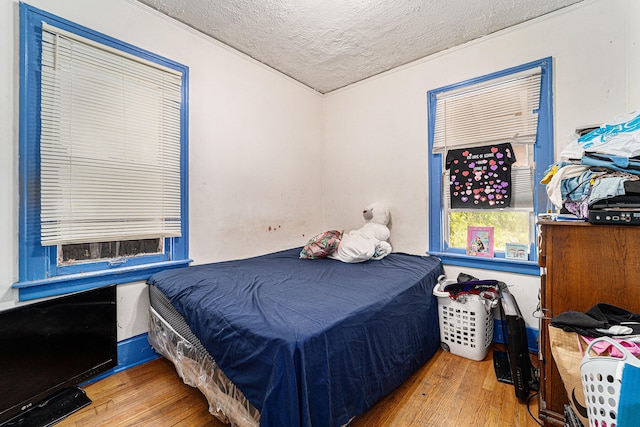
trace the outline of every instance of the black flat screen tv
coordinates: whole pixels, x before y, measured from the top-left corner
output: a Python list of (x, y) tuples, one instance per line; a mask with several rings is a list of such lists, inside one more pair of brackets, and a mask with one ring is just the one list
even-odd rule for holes
[(531, 360), (528, 348), (526, 325), (523, 317), (515, 299), (504, 285), (500, 290), (500, 304), (503, 328), (507, 332), (503, 334), (506, 342), (507, 351), (503, 353), (494, 352), (494, 364), (497, 374), (499, 370), (498, 366), (503, 366), (507, 375), (499, 375), (497, 379), (513, 384), (516, 397), (521, 401), (525, 401), (529, 396), (531, 391), (538, 389), (537, 381)]
[(26, 425), (39, 426), (50, 425), (77, 409), (91, 402), (77, 386), (91, 378), (116, 366), (117, 361), (116, 308), (116, 286), (112, 285), (33, 303), (17, 306), (0, 312), (0, 426), (17, 426)]

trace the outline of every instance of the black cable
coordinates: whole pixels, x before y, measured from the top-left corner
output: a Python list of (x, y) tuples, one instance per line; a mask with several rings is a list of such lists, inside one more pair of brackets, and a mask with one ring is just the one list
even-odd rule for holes
[(538, 395), (538, 392), (535, 392), (528, 397), (526, 402), (527, 410), (529, 414), (532, 418), (538, 425), (543, 426), (544, 424), (540, 422), (538, 418), (534, 416), (532, 412), (531, 413), (530, 403), (533, 398)]

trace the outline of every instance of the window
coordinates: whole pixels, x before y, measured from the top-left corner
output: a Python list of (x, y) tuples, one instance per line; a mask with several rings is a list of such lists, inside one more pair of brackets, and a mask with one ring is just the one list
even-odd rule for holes
[(144, 280), (155, 271), (188, 264), (187, 183), (187, 67), (116, 40), (27, 5), (21, 3), (20, 179), (20, 278), (16, 285), (21, 300), (60, 294), (106, 284)]
[(91, 243), (67, 244), (58, 246), (58, 256), (57, 263), (59, 266), (64, 265), (73, 265), (83, 263), (96, 262), (96, 260), (113, 260), (127, 258), (135, 256), (154, 255), (164, 254), (163, 244), (165, 239), (159, 238), (147, 239), (103, 242)]
[[(537, 184), (548, 167), (553, 161), (552, 87), (552, 58), (537, 61), (428, 92), (429, 125), (430, 215), (430, 252), (442, 257), (444, 263), (539, 275), (539, 269), (534, 262), (537, 255), (535, 248), (535, 219), (538, 212), (544, 212), (547, 197)], [(455, 177), (447, 167), (447, 156), (468, 149), (481, 149), (490, 145), (509, 143), (517, 161), (511, 165), (510, 202), (507, 207), (492, 206), (485, 209), (478, 209), (469, 202), (469, 206), (459, 203), (452, 205), (451, 198), (457, 196)], [(494, 228), (494, 258), (466, 257), (467, 226), (488, 226)], [(505, 260), (506, 243), (523, 244), (529, 247), (529, 262)]]

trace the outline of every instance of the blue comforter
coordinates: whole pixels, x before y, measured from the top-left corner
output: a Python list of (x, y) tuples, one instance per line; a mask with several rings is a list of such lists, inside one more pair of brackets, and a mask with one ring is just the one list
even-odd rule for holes
[(165, 294), (225, 373), (261, 413), (260, 426), (340, 426), (364, 411), (403, 382), (435, 353), (440, 343), (436, 297), (432, 297), (432, 289), (443, 269), (439, 259), (394, 253), (381, 260), (349, 265), (331, 259), (300, 260), (298, 248), (248, 259), (194, 266), (160, 272), (152, 276), (147, 282), (157, 287)]

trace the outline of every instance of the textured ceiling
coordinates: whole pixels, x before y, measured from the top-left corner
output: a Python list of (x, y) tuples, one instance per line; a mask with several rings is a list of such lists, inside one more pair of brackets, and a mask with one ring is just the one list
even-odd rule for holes
[(581, 1), (577, 0), (137, 0), (224, 43), (322, 93), (326, 93), (415, 60), (481, 37)]

